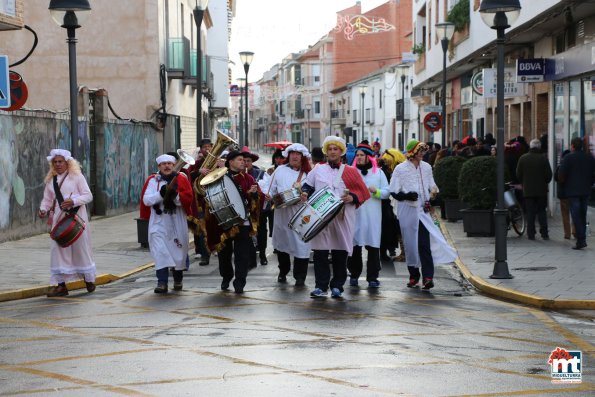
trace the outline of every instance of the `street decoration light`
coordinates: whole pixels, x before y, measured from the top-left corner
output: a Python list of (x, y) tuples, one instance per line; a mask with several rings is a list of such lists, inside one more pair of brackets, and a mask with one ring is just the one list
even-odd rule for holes
[(248, 74), (250, 65), (252, 62), (254, 54), (255, 53), (247, 51), (243, 51), (239, 53), (241, 61), (243, 65), (245, 73), (245, 99), (244, 104), (245, 118), (243, 138), (241, 142), (241, 146), (248, 146), (248, 90), (249, 86), (248, 81)]
[(400, 76), (401, 86), (402, 109), (401, 126), (401, 134), (398, 141), (399, 150), (404, 150), (405, 134), (405, 83), (410, 65), (406, 63), (404, 63), (397, 66), (397, 71)]
[(49, 5), (50, 15), (57, 24), (67, 30), (67, 40), (69, 52), (69, 79), (70, 101), (71, 133), (71, 151), (74, 157), (77, 157), (78, 118), (77, 95), (78, 95), (77, 82), (76, 49), (76, 39), (75, 30), (81, 26), (91, 10), (90, 3), (86, 0), (51, 0)]
[(505, 30), (513, 24), (519, 16), (521, 8), (519, 0), (483, 0), (479, 10), (482, 19), (487, 26), (497, 31), (497, 83), (496, 87), (497, 95), (497, 207), (494, 211), (495, 227), (495, 259), (493, 271), (491, 278), (498, 279), (509, 279), (513, 277), (508, 271), (506, 238), (507, 228), (507, 212), (504, 202), (504, 89), (504, 56)]
[(441, 103), (442, 107), (442, 128), (441, 147), (446, 147), (446, 73), (446, 56), (450, 40), (452, 39), (455, 31), (455, 25), (450, 22), (442, 22), (435, 25), (437, 36), (441, 42), (443, 53), (442, 85)]
[(195, 0), (195, 6), (193, 13), (194, 18), (197, 29), (197, 48), (196, 71), (196, 146), (199, 146), (201, 141), (203, 138), (203, 123), (202, 100), (202, 70), (201, 29), (204, 13), (208, 5), (208, 0)]
[(312, 105), (308, 103), (309, 104), (305, 104), (305, 108), (307, 112), (307, 130), (308, 140), (308, 144), (310, 147), (311, 150), (312, 146), (312, 139), (310, 125), (310, 112), (312, 108)]
[[(365, 138), (364, 129), (364, 107), (365, 95), (367, 91), (367, 86), (365, 85), (361, 85), (363, 86), (359, 86), (359, 91), (361, 98), (361, 111), (360, 122), (362, 133), (362, 140), (366, 139)], [(357, 134), (354, 130), (353, 135), (354, 133), (354, 140), (353, 144), (358, 145)]]

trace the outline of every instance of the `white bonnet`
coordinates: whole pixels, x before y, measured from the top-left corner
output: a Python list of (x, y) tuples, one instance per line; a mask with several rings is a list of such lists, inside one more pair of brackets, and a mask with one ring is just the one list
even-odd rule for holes
[(176, 163), (176, 160), (174, 156), (166, 154), (165, 154), (158, 156), (156, 159), (156, 161), (158, 165), (162, 163), (167, 162)]
[(284, 149), (282, 153), (283, 157), (287, 158), (290, 152), (297, 152), (301, 153), (304, 157), (310, 158), (311, 156), (309, 151), (303, 144), (299, 143), (293, 143)]
[(65, 161), (69, 161), (69, 160), (73, 159), (71, 152), (65, 149), (52, 149), (50, 152), (49, 156), (47, 156), (47, 161), (50, 162), (57, 156), (61, 156), (64, 157)]

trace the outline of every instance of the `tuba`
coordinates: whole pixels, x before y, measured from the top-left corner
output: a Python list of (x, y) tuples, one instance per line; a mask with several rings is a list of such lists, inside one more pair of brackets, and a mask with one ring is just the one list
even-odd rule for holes
[[(217, 130), (218, 135), (215, 144), (210, 152), (207, 152), (207, 155), (202, 164), (200, 168), (207, 169), (212, 171), (216, 168), (216, 164), (221, 154), (228, 146), (233, 145), (237, 147), (238, 143), (233, 139), (222, 132)], [(195, 193), (204, 196), (205, 194), (204, 186), (201, 186), (200, 181), (207, 175), (203, 175), (199, 172), (198, 176), (195, 179), (193, 188)]]

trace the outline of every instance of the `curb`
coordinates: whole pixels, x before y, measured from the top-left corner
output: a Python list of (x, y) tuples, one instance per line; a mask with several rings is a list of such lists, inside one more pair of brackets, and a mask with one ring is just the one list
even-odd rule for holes
[[(36, 287), (13, 290), (13, 291), (0, 292), (0, 302), (4, 302), (9, 301), (37, 297), (46, 295), (50, 287), (51, 286), (39, 286), (41, 287)], [(108, 274), (97, 275), (95, 284), (99, 286), (123, 279), (130, 276), (148, 269), (154, 266), (154, 261), (137, 267), (124, 273), (118, 275)], [(77, 290), (86, 288), (85, 283), (81, 280), (66, 283), (69, 291)]]
[[(513, 301), (542, 309), (563, 310), (595, 310), (595, 300), (552, 299), (544, 298), (540, 296), (528, 294), (512, 289), (494, 285), (486, 281), (482, 278), (473, 274), (462, 261), (460, 257), (455, 260), (455, 264), (465, 279), (471, 283), (478, 290), (487, 295), (506, 300)], [(440, 221), (440, 228), (443, 234), (451, 246), (456, 247), (446, 226)]]

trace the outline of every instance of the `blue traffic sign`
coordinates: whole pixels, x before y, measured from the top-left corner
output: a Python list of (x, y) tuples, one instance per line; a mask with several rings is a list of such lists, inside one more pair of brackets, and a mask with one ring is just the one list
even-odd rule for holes
[(10, 86), (9, 73), (9, 66), (8, 57), (5, 55), (0, 55), (0, 108), (7, 108), (11, 106)]

